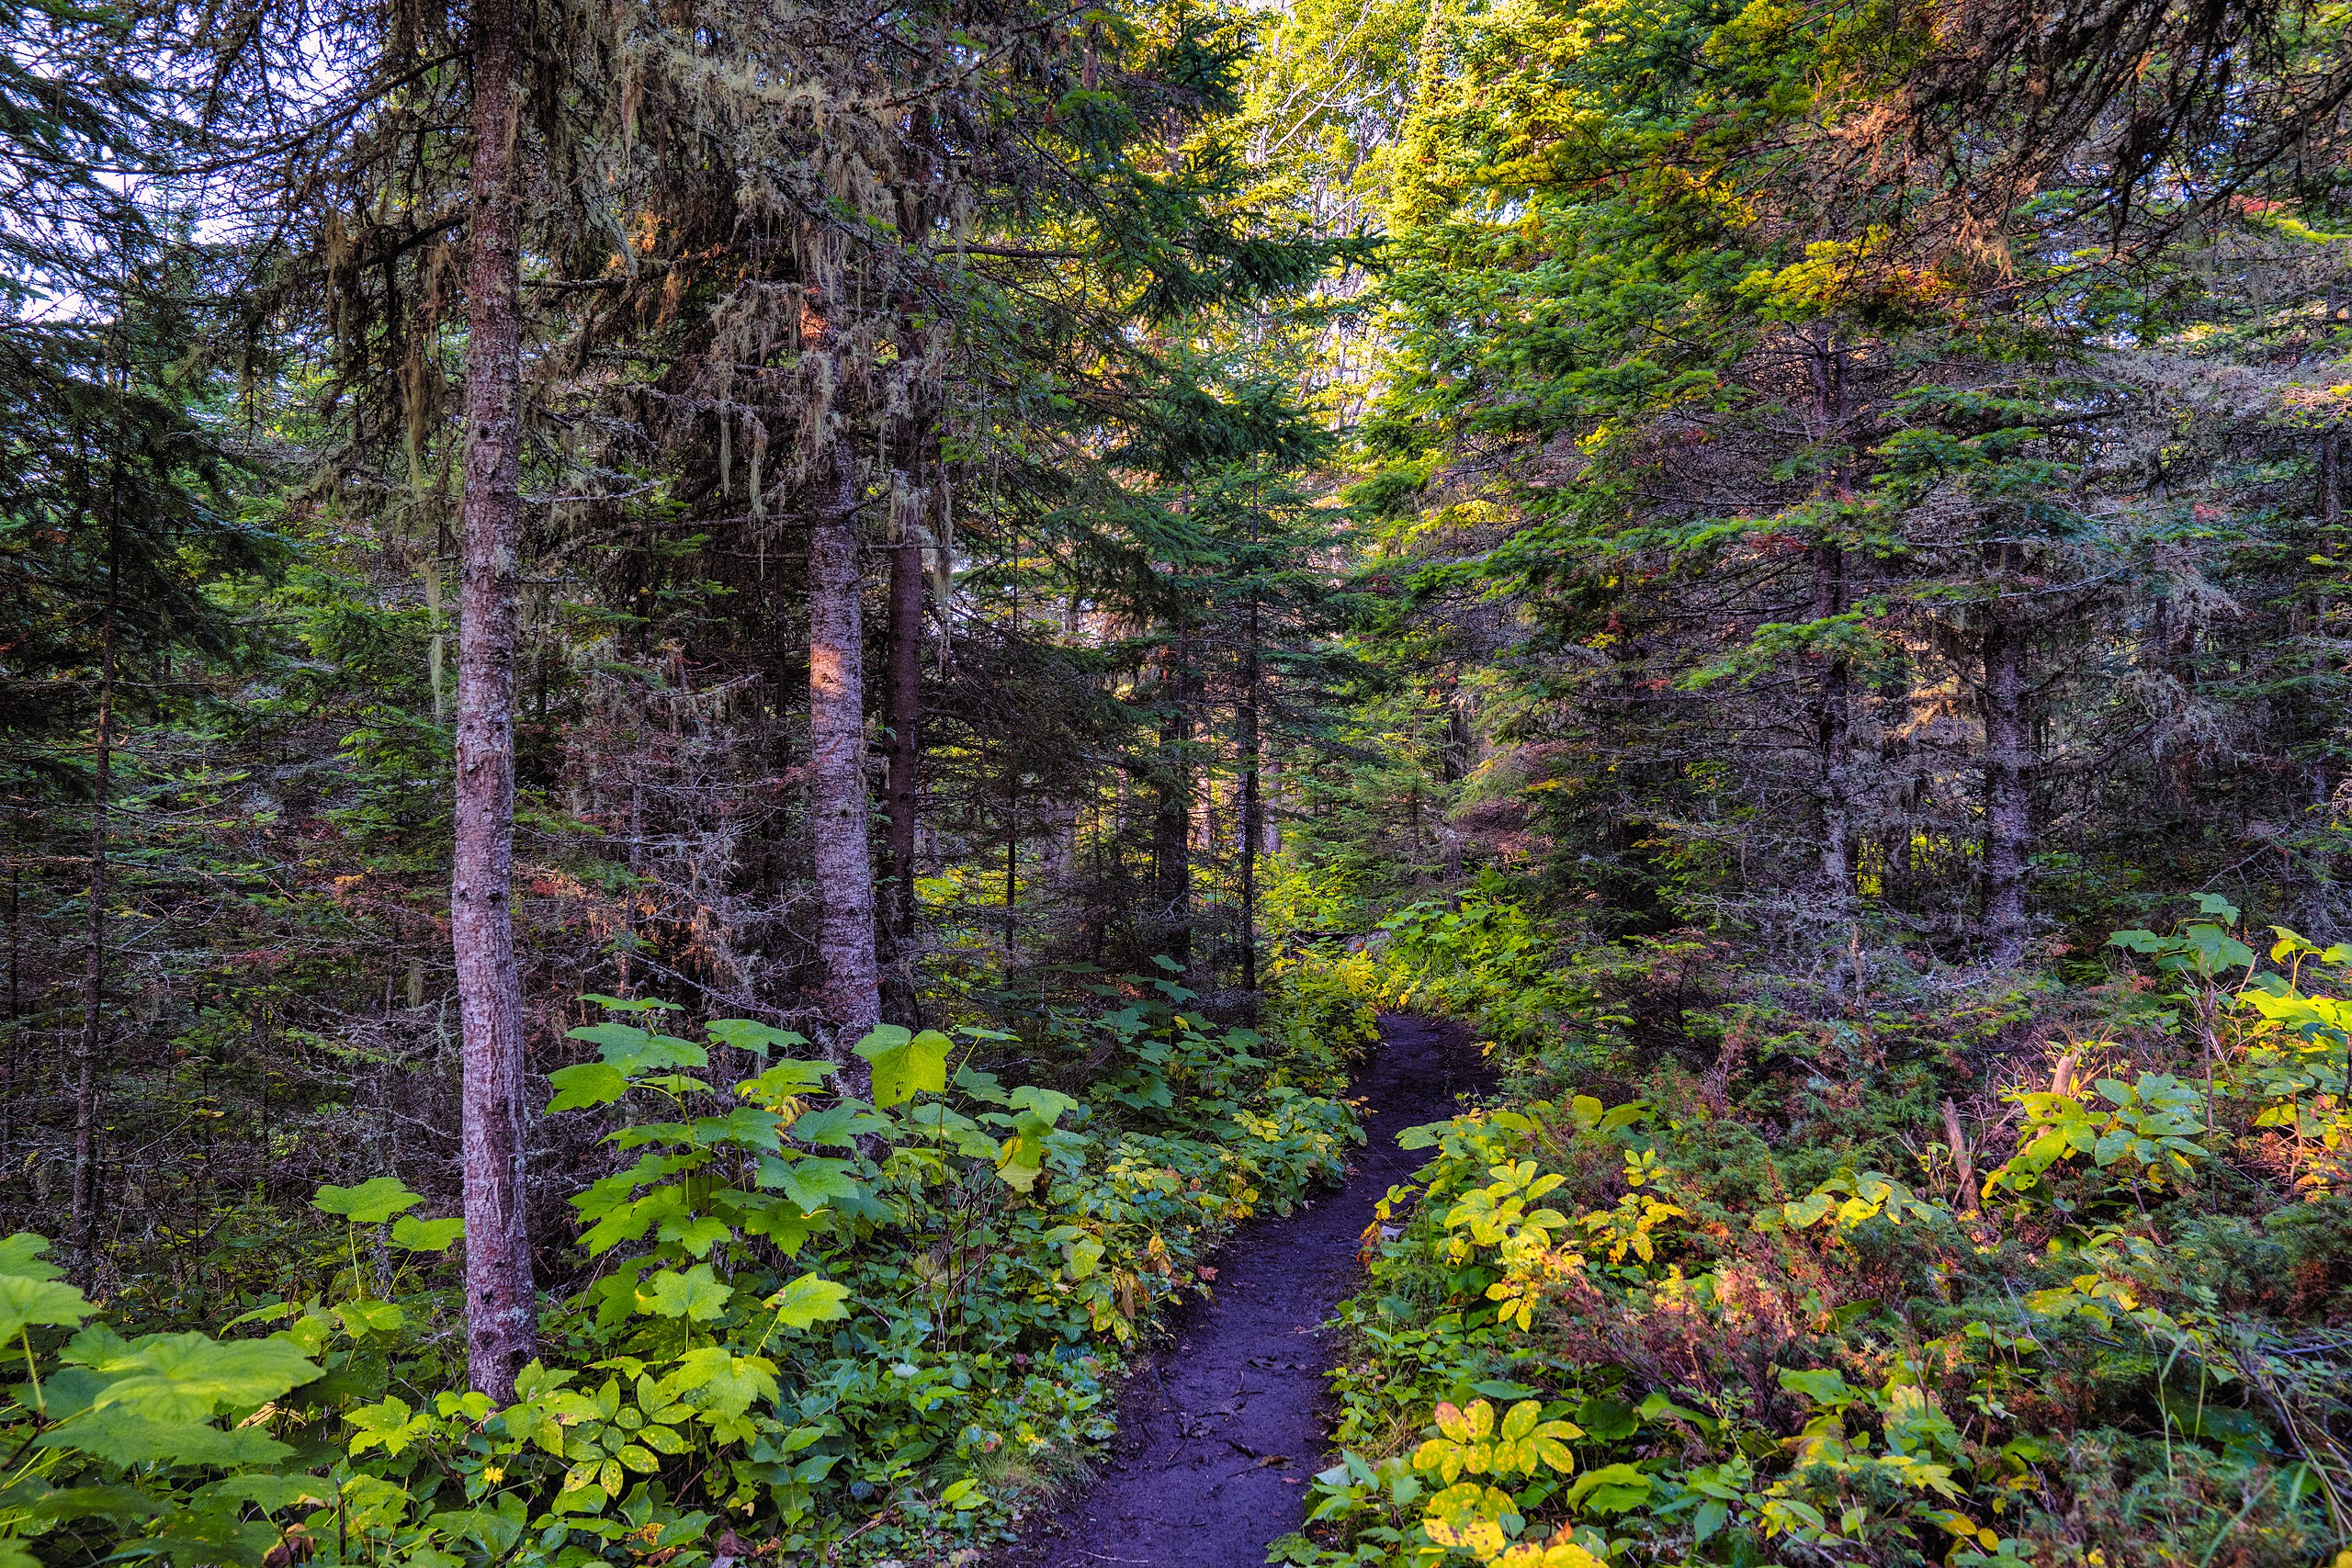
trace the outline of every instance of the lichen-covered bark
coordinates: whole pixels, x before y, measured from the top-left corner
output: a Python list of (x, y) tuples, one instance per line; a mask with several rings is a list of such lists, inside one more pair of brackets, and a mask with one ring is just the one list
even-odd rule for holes
[(1161, 711), (1152, 782), (1156, 798), (1153, 820), (1153, 913), (1161, 927), (1168, 956), (1189, 967), (1192, 944), (1192, 886), (1190, 837), (1193, 789), (1189, 700), (1190, 637), (1188, 628), (1181, 631), (1174, 649), (1163, 658)]
[(884, 794), (888, 857), (888, 897), (881, 919), (890, 944), (891, 971), (887, 983), (894, 1021), (913, 1023), (914, 998), (910, 951), (914, 931), (921, 709), (920, 696), (923, 606), (923, 578), (922, 532), (910, 522), (892, 546), (888, 599), (888, 661), (883, 714), (888, 733), (888, 767)]
[(514, 795), (516, 532), (520, 509), (519, 247), (514, 152), (519, 20), (514, 0), (476, 0), (471, 19), (474, 59), (473, 146), (468, 279), (461, 615), (457, 713), (455, 840), (451, 900), (452, 938), (463, 1030), (461, 1138), (469, 1382), (500, 1404), (512, 1398), (514, 1374), (531, 1355), (537, 1324), (526, 1206), (524, 1078), (526, 1043), (511, 917)]
[(860, 547), (855, 517), (859, 491), (855, 457), (844, 440), (834, 443), (830, 483), (821, 487), (812, 512), (809, 570), (810, 806), (814, 862), (820, 897), (819, 947), (824, 972), (824, 1009), (833, 1033), (833, 1056), (853, 1075), (861, 1065), (847, 1047), (880, 1021), (876, 902), (869, 840), (870, 805), (865, 769)]
[(1999, 967), (2015, 967), (2024, 960), (2026, 932), (2024, 896), (2030, 829), (2027, 775), (2030, 760), (2027, 739), (2024, 651), (2018, 632), (2001, 618), (1997, 610), (1984, 640), (1984, 798), (1985, 931), (1990, 962)]

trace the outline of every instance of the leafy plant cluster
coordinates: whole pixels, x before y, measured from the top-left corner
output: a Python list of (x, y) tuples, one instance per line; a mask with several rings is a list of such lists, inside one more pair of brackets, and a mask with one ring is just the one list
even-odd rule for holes
[[(24, 1235), (0, 1245), (0, 1322), (27, 1374), (6, 1414), (12, 1463), (0, 1514), (0, 1564), (160, 1556), (174, 1562), (673, 1563), (967, 1554), (1002, 1536), (1038, 1482), (1111, 1430), (1108, 1388), (1154, 1306), (1214, 1278), (1201, 1256), (1231, 1224), (1337, 1174), (1357, 1129), (1345, 1104), (1285, 1081), (1293, 1064), (1257, 1031), (1212, 1028), (1166, 980), (1123, 1007), (1047, 1029), (1108, 1057), (1084, 1093), (1003, 1081), (982, 1062), (1013, 1060), (1020, 1043), (1000, 1031), (876, 1029), (856, 1048), (871, 1070), (871, 1100), (846, 1097), (791, 1032), (737, 1019), (670, 1033), (664, 1003), (600, 998), (605, 1018), (571, 1032), (594, 1055), (553, 1073), (549, 1116), (599, 1119), (611, 1159), (572, 1199), (591, 1280), (549, 1313), (541, 1350), (504, 1409), (455, 1387), (435, 1332), (451, 1303), (434, 1265), (459, 1243), (462, 1222), (419, 1217), (422, 1198), (390, 1177), (319, 1191), (316, 1209), (339, 1220), (345, 1265), (319, 1296), (262, 1303), (219, 1339), (179, 1332), (120, 1337)], [(1307, 997), (1270, 1010), (1275, 1035), (1304, 1044), (1352, 1021)], [(1332, 1046), (1305, 1053), (1309, 1074), (1329, 1070)]]
[[(2325, 1561), (2352, 1538), (2352, 1466), (2346, 1463), (2352, 1218), (2341, 1192), (2348, 947), (2320, 947), (2277, 927), (2260, 942), (2211, 897), (2174, 930), (2116, 932), (2109, 975), (2071, 985), (2045, 979), (1942, 998), (1893, 978), (1868, 1006), (1806, 1012), (1774, 998), (1768, 977), (1722, 976), (1741, 997), (1690, 1021), (1710, 1048), (1633, 1071), (1610, 1003), (1557, 1004), (1497, 1103), (1408, 1135), (1432, 1155), (1412, 1182), (1390, 1191), (1366, 1240), (1371, 1280), (1340, 1311), (1351, 1351), (1337, 1371), (1339, 1461), (1317, 1477), (1308, 1527), (1275, 1554), (1293, 1563), (1718, 1564), (1947, 1562), (1954, 1568)], [(1417, 912), (1379, 964), (1357, 955), (1332, 967), (1378, 983), (1426, 970), (1427, 931), (1454, 935), (1445, 993), (1476, 1025), (1521, 1018), (1525, 987), (1510, 967), (1525, 912), (1456, 920)], [(1635, 1094), (1614, 1105), (1546, 1086), (1633, 1074)], [(1491, 942), (1507, 978), (1482, 994), (1478, 961)]]

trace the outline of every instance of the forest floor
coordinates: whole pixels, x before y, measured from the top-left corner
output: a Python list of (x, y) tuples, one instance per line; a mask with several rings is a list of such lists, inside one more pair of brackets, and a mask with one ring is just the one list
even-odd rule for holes
[(1320, 1327), (1362, 1279), (1359, 1251), (1376, 1202), (1428, 1157), (1396, 1146), (1403, 1129), (1452, 1116), (1459, 1097), (1487, 1081), (1467, 1032), (1453, 1024), (1402, 1015), (1382, 1016), (1380, 1046), (1353, 1083), (1368, 1139), (1342, 1187), (1244, 1229), (1217, 1256), (1214, 1300), (1191, 1303), (1166, 1325), (1170, 1341), (1127, 1382), (1118, 1434), (1097, 1484), (1070, 1497), (998, 1559), (1002, 1568), (1262, 1568), (1268, 1543), (1301, 1528), (1307, 1479), (1323, 1464), (1325, 1374), (1334, 1353)]

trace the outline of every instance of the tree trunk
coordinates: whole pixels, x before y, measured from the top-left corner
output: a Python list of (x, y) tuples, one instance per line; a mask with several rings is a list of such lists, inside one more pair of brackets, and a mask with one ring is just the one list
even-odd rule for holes
[(5, 1061), (0, 1066), (0, 1171), (12, 1165), (17, 1076), (23, 1016), (21, 987), (22, 969), (22, 917), (21, 896), (22, 864), (27, 852), (27, 819), (29, 814), (21, 807), (13, 817), (9, 879), (7, 1010)]
[[(1834, 654), (1825, 661), (1815, 698), (1814, 724), (1817, 749), (1819, 823), (1818, 865), (1820, 880), (1833, 915), (1842, 918), (1849, 908), (1854, 890), (1851, 848), (1853, 816), (1850, 770), (1852, 681), (1849, 661)], [(1814, 400), (1815, 439), (1824, 444), (1843, 444), (1850, 431), (1851, 405), (1843, 348), (1833, 341), (1815, 348), (1808, 357)], [(1814, 545), (1813, 619), (1822, 621), (1847, 613), (1850, 599), (1846, 553), (1840, 545), (1825, 539)], [(1841, 457), (1824, 476), (1820, 492), (1826, 498), (1847, 494), (1854, 481), (1849, 464)]]
[(1261, 783), (1260, 813), (1261, 827), (1261, 850), (1266, 855), (1279, 855), (1283, 850), (1283, 840), (1279, 814), (1283, 798), (1282, 774), (1279, 755), (1265, 760)]
[(1242, 691), (1237, 743), (1243, 767), (1239, 807), (1241, 936), (1241, 987), (1246, 993), (1257, 989), (1257, 865), (1261, 829), (1260, 687), (1260, 604), (1253, 595), (1249, 609)]
[(109, 862), (111, 760), (119, 641), (117, 618), (119, 582), (117, 506), (118, 462), (108, 498), (107, 560), (107, 587), (102, 631), (102, 661), (93, 784), (94, 795), (86, 920), (87, 958), (83, 990), (83, 1018), (74, 1056), (74, 1137), (68, 1225), (74, 1278), (85, 1287), (92, 1283), (96, 1269), (96, 1181), (98, 1123), (97, 1065), (102, 1046), (107, 952), (105, 906)]
[(2321, 434), (2318, 449), (2319, 514), (2324, 525), (2333, 528), (2343, 521), (2342, 434), (2340, 429), (2331, 427)]
[[(1833, 655), (1826, 661), (1815, 694), (1815, 724), (1818, 769), (1819, 830), (1818, 861), (1820, 880), (1834, 910), (1843, 911), (1850, 900), (1854, 886), (1849, 848), (1852, 830), (1849, 763), (1851, 674), (1847, 659)], [(1815, 620), (1823, 620), (1845, 613), (1844, 550), (1832, 544), (1815, 547)]]
[(1018, 765), (1009, 754), (1003, 889), (1005, 975), (1010, 979), (1017, 960), (1018, 925), (1018, 858), (1021, 842), (1020, 818), (1021, 793)]
[(1081, 809), (1079, 801), (1073, 799), (1054, 803), (1049, 809), (1050, 879), (1058, 886), (1067, 886), (1076, 879), (1079, 870), (1079, 829)]
[[(1047, 816), (1050, 858), (1049, 877), (1056, 886), (1067, 889), (1076, 882), (1080, 870), (1080, 824), (1083, 809), (1077, 796), (1053, 802)], [(1073, 647), (1090, 646), (1078, 596), (1074, 593), (1065, 601), (1062, 615), (1062, 631), (1066, 643)]]
[(1167, 939), (1168, 956), (1188, 968), (1191, 955), (1191, 900), (1190, 850), (1192, 799), (1188, 695), (1185, 668), (1189, 655), (1188, 637), (1181, 635), (1173, 649), (1164, 657), (1161, 687), (1162, 707), (1153, 779), (1156, 795), (1153, 831), (1154, 904)]
[(853, 1093), (865, 1093), (864, 1063), (849, 1048), (880, 1021), (876, 903), (870, 849), (863, 671), (862, 579), (856, 518), (859, 492), (856, 459), (846, 440), (835, 440), (831, 456), (831, 486), (813, 509), (810, 549), (809, 657), (811, 754), (809, 771), (814, 865), (820, 900), (819, 946), (824, 972), (823, 1010), (833, 1034), (829, 1047)]
[(456, 750), (456, 806), (451, 920), (463, 1033), (461, 1144), (469, 1382), (497, 1404), (511, 1401), (515, 1373), (532, 1354), (537, 1321), (526, 1216), (524, 1089), (526, 1045), (512, 920), (516, 538), (520, 509), (519, 266), (518, 185), (514, 167), (520, 22), (514, 0), (476, 0), (471, 16), (474, 80), (466, 360), (466, 434)]
[(1984, 640), (1985, 753), (1984, 773), (1985, 831), (1984, 856), (1986, 876), (1984, 915), (1990, 961), (1996, 967), (2014, 968), (2024, 961), (2026, 929), (2024, 893), (2030, 829), (2027, 775), (2028, 761), (2022, 638), (1996, 611)]
[(912, 941), (915, 932), (920, 745), (920, 683), (924, 579), (921, 530), (909, 521), (892, 548), (889, 587), (889, 662), (884, 705), (888, 747), (885, 797), (888, 879), (882, 923), (889, 940), (890, 964), (886, 979), (888, 1014), (909, 1024), (916, 1021)]

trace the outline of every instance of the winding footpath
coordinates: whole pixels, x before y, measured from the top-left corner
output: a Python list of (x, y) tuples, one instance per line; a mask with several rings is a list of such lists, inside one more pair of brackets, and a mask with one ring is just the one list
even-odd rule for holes
[(1459, 1097), (1485, 1082), (1466, 1032), (1453, 1025), (1409, 1016), (1381, 1017), (1382, 1047), (1355, 1080), (1368, 1138), (1341, 1189), (1318, 1194), (1286, 1216), (1247, 1226), (1220, 1252), (1214, 1301), (1188, 1304), (1168, 1325), (1173, 1341), (1128, 1383), (1119, 1437), (1101, 1482), (1031, 1528), (1022, 1543), (999, 1557), (1002, 1568), (1261, 1568), (1269, 1542), (1301, 1528), (1309, 1477), (1322, 1466), (1324, 1373), (1334, 1355), (1319, 1327), (1362, 1279), (1358, 1250), (1375, 1205), (1392, 1184), (1407, 1179), (1427, 1156), (1396, 1147), (1398, 1132), (1453, 1114)]

